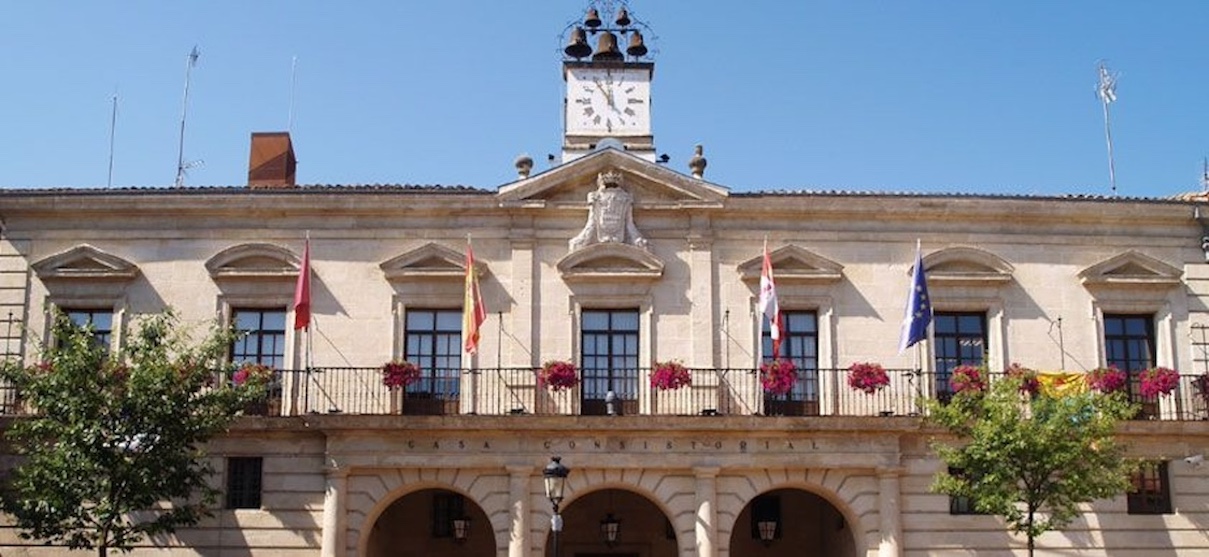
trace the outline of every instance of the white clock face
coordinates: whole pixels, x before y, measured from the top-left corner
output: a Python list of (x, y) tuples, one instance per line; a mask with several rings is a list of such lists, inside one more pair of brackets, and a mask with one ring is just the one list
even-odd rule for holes
[(567, 106), (566, 118), (568, 133), (576, 133), (618, 135), (649, 135), (649, 74), (640, 70), (580, 68), (570, 71), (568, 79)]

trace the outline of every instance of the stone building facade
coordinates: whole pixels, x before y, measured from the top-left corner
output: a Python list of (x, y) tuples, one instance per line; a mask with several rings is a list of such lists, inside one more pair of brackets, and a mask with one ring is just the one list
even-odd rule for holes
[[(550, 506), (542, 487), (542, 469), (555, 454), (571, 469), (560, 544), (564, 555), (1006, 555), (1023, 548), (993, 517), (966, 514), (928, 487), (940, 465), (927, 444), (935, 436), (918, 415), (918, 400), (944, 395), (943, 375), (958, 358), (997, 370), (1014, 361), (1036, 369), (1083, 371), (1132, 357), (1185, 372), (1176, 394), (1145, 402), (1145, 415), (1121, 429), (1132, 453), (1157, 462), (1159, 509), (1138, 507), (1128, 494), (1095, 504), (1069, 531), (1042, 536), (1039, 548), (1083, 555), (1195, 554), (1209, 550), (1206, 473), (1184, 458), (1209, 451), (1205, 402), (1194, 381), (1205, 365), (1208, 280), (1198, 202), (1182, 200), (736, 192), (609, 147), (493, 191), (456, 188), (298, 186), (127, 190), (9, 190), (0, 192), (8, 356), (32, 359), (53, 307), (108, 325), (107, 341), (117, 345), (136, 316), (173, 307), (191, 324), (257, 318), (249, 334), (266, 342), (232, 357), (261, 359), (281, 370), (279, 399), (264, 416), (247, 416), (210, 448), (223, 475), (214, 481), (242, 496), (202, 526), (154, 544), (179, 555), (464, 555), (535, 556), (550, 551)], [(768, 397), (755, 379), (771, 345), (757, 309), (759, 276), (766, 241), (789, 337), (781, 349), (804, 370), (793, 393)], [(922, 351), (898, 354), (898, 337), (917, 237), (937, 319)], [(585, 229), (605, 175), (628, 194), (633, 231), (623, 238), (570, 245)], [(462, 353), (460, 332), (468, 235), (488, 316), (476, 355)], [(308, 233), (312, 260), (312, 330), (293, 331), (292, 297)], [(425, 380), (399, 393), (382, 386), (380, 365), (393, 357), (423, 361)], [(844, 379), (849, 364), (869, 361), (890, 369), (891, 385), (872, 396), (849, 388)], [(583, 380), (575, 389), (555, 392), (538, 384), (534, 370), (550, 359), (574, 362)], [(692, 385), (672, 392), (652, 389), (646, 374), (653, 363), (678, 360), (692, 371)], [(6, 555), (59, 554), (56, 549), (25, 545), (8, 529), (1, 540)], [(612, 547), (601, 540), (601, 521), (619, 520), (620, 536)], [(469, 519), (464, 541), (453, 536), (449, 519)], [(779, 525), (766, 546), (756, 527), (763, 521)], [(248, 505), (248, 466), (259, 478)]]
[[(174, 308), (187, 324), (231, 323), (247, 335), (230, 350), (233, 362), (262, 362), (278, 370), (272, 397), (210, 445), (225, 503), (201, 526), (150, 542), (135, 554), (269, 557), (506, 556), (648, 557), (1022, 555), (1025, 541), (1008, 535), (997, 518), (971, 513), (967, 503), (929, 490), (941, 464), (928, 445), (938, 435), (921, 418), (922, 401), (950, 395), (949, 374), (959, 364), (1083, 372), (1113, 363), (1130, 370), (1141, 414), (1120, 429), (1132, 455), (1149, 460), (1136, 492), (1094, 503), (1071, 528), (1039, 538), (1042, 554), (1136, 556), (1209, 554), (1209, 475), (1195, 457), (1209, 452), (1209, 413), (1200, 376), (1209, 371), (1209, 271), (1203, 200), (799, 192), (736, 192), (707, 180), (700, 147), (686, 175), (658, 161), (650, 127), (651, 62), (596, 56), (583, 34), (569, 43), (563, 162), (535, 175), (531, 159), (517, 160), (518, 179), (494, 190), (458, 187), (296, 185), (293, 146), (287, 133), (254, 134), (248, 185), (216, 188), (13, 189), (0, 192), (0, 336), (6, 357), (33, 361), (55, 309), (95, 328), (101, 341), (119, 347), (137, 316)], [(780, 354), (796, 363), (799, 373), (788, 394), (767, 394), (759, 379), (773, 345), (757, 304), (764, 253), (771, 261), (785, 328)], [(901, 355), (898, 336), (918, 244), (935, 315), (927, 341)], [(466, 274), (477, 277), (487, 314), (475, 353), (462, 350)], [(542, 472), (555, 455), (569, 468), (561, 534), (555, 540)], [(1136, 392), (1137, 372), (1158, 365), (1184, 373), (1173, 395), (1146, 398)], [(311, 318), (309, 331), (295, 330), (294, 292), (306, 242), (310, 242)], [(847, 367), (862, 361), (886, 367), (890, 384), (871, 395), (847, 386)], [(655, 364), (675, 361), (688, 368), (692, 384), (673, 391), (653, 388), (648, 375)], [(383, 362), (403, 359), (421, 365), (421, 380), (394, 391), (382, 383)], [(10, 557), (69, 553), (19, 539), (13, 528), (0, 528), (0, 554)], [(575, 364), (578, 383), (565, 391), (540, 383), (537, 370), (550, 360)], [(11, 389), (0, 389), (0, 412), (22, 413)], [(626, 123), (594, 118), (638, 110)]]

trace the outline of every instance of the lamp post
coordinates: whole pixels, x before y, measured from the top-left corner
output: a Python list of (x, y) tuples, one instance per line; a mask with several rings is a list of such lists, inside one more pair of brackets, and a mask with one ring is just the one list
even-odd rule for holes
[(553, 557), (561, 557), (559, 537), (564, 523), (559, 512), (559, 506), (564, 497), (566, 478), (570, 470), (562, 464), (560, 456), (553, 456), (543, 471), (543, 475), (546, 494), (552, 505), (553, 513), (551, 520), (552, 538), (554, 549)]

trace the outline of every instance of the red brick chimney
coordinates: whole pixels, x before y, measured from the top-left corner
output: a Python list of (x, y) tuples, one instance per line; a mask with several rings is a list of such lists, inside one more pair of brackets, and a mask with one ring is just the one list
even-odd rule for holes
[(248, 178), (248, 186), (252, 188), (290, 188), (295, 187), (296, 160), (289, 132), (253, 132), (251, 136), (251, 145)]

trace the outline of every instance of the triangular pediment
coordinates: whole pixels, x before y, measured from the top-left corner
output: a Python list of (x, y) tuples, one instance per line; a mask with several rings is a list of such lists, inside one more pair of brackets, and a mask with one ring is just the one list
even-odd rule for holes
[(557, 263), (557, 267), (564, 281), (612, 281), (657, 280), (663, 275), (664, 263), (646, 250), (631, 245), (616, 243), (601, 243), (588, 246), (567, 255)]
[(33, 264), (32, 268), (38, 277), (43, 280), (85, 279), (92, 280), (120, 280), (127, 281), (136, 277), (139, 273), (137, 266), (123, 258), (104, 252), (92, 246), (84, 244), (45, 258)]
[(210, 258), (205, 265), (212, 278), (216, 280), (225, 279), (278, 279), (297, 278), (301, 265), (301, 257), (286, 248), (277, 245), (264, 243), (249, 243), (231, 247)]
[(1144, 254), (1131, 250), (1084, 269), (1078, 275), (1086, 287), (1151, 288), (1173, 288), (1181, 283), (1182, 272), (1177, 268)]
[(630, 193), (634, 201), (634, 208), (640, 210), (664, 210), (688, 208), (718, 208), (729, 194), (726, 188), (670, 170), (664, 165), (654, 163), (620, 150), (608, 148), (553, 168), (545, 172), (501, 187), (496, 195), (501, 206), (541, 208), (585, 208), (587, 194), (597, 189), (597, 177), (603, 172), (617, 172), (623, 176), (623, 187)]
[[(435, 243), (429, 243), (395, 257), (380, 264), (380, 267), (388, 280), (446, 279), (464, 278), (465, 274), (465, 255), (451, 248)], [(475, 261), (475, 273), (481, 276), (485, 270), (485, 265), (479, 261)]]
[[(839, 282), (842, 278), (843, 265), (798, 246), (790, 244), (769, 252), (769, 258), (773, 268), (774, 281), (778, 284), (829, 284)], [(758, 282), (762, 273), (763, 255), (761, 254), (742, 263), (738, 267), (743, 281), (751, 283)]]
[(955, 246), (934, 252), (924, 257), (923, 264), (929, 285), (978, 286), (996, 286), (1010, 282), (1015, 268), (1004, 259), (988, 251), (973, 247)]

